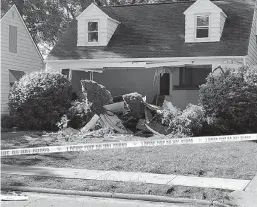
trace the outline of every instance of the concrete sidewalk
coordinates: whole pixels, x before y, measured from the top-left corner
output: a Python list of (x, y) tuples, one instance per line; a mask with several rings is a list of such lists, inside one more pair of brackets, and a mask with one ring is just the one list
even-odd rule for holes
[(236, 191), (232, 192), (229, 196), (229, 200), (224, 203), (226, 203), (232, 205), (234, 205), (240, 207), (256, 207), (257, 205), (257, 174), (250, 183), (246, 187), (244, 190), (245, 191)]
[(78, 179), (95, 180), (107, 180), (111, 181), (132, 182), (138, 182), (154, 184), (179, 185), (183, 186), (196, 187), (202, 187), (222, 189), (235, 190), (243, 190), (250, 182), (250, 180), (225, 179), (221, 178), (213, 178), (199, 177), (187, 176), (173, 175), (157, 174), (137, 172), (129, 172), (111, 171), (89, 170), (83, 169), (61, 168), (39, 167), (32, 167), (28, 166), (24, 167), (7, 165), (2, 165), (1, 173), (5, 174), (9, 174), (35, 176), (41, 176), (54, 177)]

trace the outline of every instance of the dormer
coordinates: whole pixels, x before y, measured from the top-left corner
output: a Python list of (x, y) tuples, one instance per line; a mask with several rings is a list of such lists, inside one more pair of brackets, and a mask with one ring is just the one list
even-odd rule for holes
[(216, 42), (220, 41), (227, 16), (226, 15), (222, 10), (221, 8), (220, 8), (209, 0), (198, 0), (193, 4), (184, 12), (185, 18), (185, 42), (187, 43), (202, 42)]
[(77, 46), (106, 46), (114, 33), (119, 23), (118, 21), (110, 17), (104, 12), (96, 5), (92, 3), (76, 18), (77, 20)]

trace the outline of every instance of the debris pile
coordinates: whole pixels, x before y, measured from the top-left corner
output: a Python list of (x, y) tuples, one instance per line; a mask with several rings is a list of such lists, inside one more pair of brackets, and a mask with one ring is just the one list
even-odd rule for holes
[(164, 123), (162, 118), (167, 110), (172, 110), (172, 103), (165, 101), (162, 106), (153, 105), (146, 102), (146, 97), (144, 97), (140, 94), (135, 92), (116, 97), (112, 97), (110, 92), (103, 86), (94, 81), (82, 80), (81, 82), (82, 86), (83, 100), (86, 100), (92, 104), (92, 115), (87, 123), (80, 127), (80, 134), (84, 137), (93, 137), (120, 136), (122, 135), (127, 136), (131, 136), (131, 135), (147, 137), (154, 135), (169, 135), (169, 130), (167, 124)]
[(103, 86), (94, 81), (88, 80), (82, 80), (81, 82), (82, 88), (82, 92), (85, 100), (86, 98), (91, 104), (92, 102), (92, 111), (98, 115), (104, 112), (105, 111), (103, 107), (104, 105), (113, 103), (113, 100), (110, 91), (109, 91)]

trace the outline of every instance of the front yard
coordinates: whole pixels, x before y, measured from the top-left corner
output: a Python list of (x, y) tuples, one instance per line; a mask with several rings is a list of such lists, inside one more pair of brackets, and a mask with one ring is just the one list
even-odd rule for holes
[[(213, 177), (243, 179), (252, 179), (257, 171), (257, 142), (235, 142), (233, 143), (220, 143), (204, 144), (182, 145), (170, 146), (150, 147), (119, 149), (111, 149), (82, 152), (73, 152), (33, 155), (24, 155), (2, 158), (2, 164), (21, 165), (35, 165), (40, 166), (63, 167), (103, 170), (129, 171), (140, 172), (145, 172), (163, 174), (174, 174)], [(16, 134), (8, 133), (2, 133), (2, 149), (10, 148), (15, 145), (17, 148), (65, 144), (77, 144), (76, 140), (66, 142), (62, 139), (56, 138), (57, 135), (49, 137), (42, 136), (42, 132), (25, 133), (27, 132), (20, 132)], [(98, 142), (103, 141), (103, 139), (85, 139), (84, 142)], [(120, 139), (133, 139), (133, 137), (123, 138)], [(79, 140), (80, 144), (83, 140)], [(110, 138), (110, 140), (115, 138)]]
[[(102, 170), (145, 172), (163, 174), (171, 174), (212, 177), (243, 179), (252, 179), (257, 171), (257, 142), (235, 142), (233, 143), (223, 143), (203, 144), (149, 147), (122, 149), (118, 149), (100, 150), (84, 152), (73, 152), (33, 155), (24, 155), (5, 157), (1, 160), (2, 164), (29, 166), (43, 166), (67, 168), (76, 168)], [(2, 187), (7, 186), (22, 186), (77, 190), (84, 191), (95, 191), (119, 193), (146, 194), (158, 195), (172, 197), (181, 197), (195, 199), (202, 199), (222, 201), (231, 191), (225, 190), (205, 188), (163, 185), (140, 183), (105, 181), (74, 179), (68, 179), (49, 177), (12, 175), (1, 174), (2, 182), (1, 180)], [(85, 142), (91, 142), (112, 141), (119, 138), (101, 139), (94, 139), (66, 140), (54, 134), (50, 136), (44, 136), (45, 133), (39, 132), (19, 132), (15, 134), (6, 131), (2, 136), (1, 144), (3, 149), (57, 145), (74, 144)], [(119, 137), (123, 140), (130, 140), (137, 139), (136, 137)]]

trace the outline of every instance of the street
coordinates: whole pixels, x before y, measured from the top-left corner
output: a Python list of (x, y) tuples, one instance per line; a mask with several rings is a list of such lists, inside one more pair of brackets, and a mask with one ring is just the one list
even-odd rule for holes
[(103, 198), (85, 197), (81, 196), (72, 196), (62, 195), (34, 193), (23, 193), (29, 197), (29, 201), (1, 201), (1, 206), (4, 207), (49, 207), (68, 207), (72, 206), (77, 207), (118, 207), (122, 206), (123, 207), (132, 207), (130, 206), (137, 207), (192, 207), (192, 205), (184, 204), (159, 203), (142, 201), (128, 200), (117, 199)]

